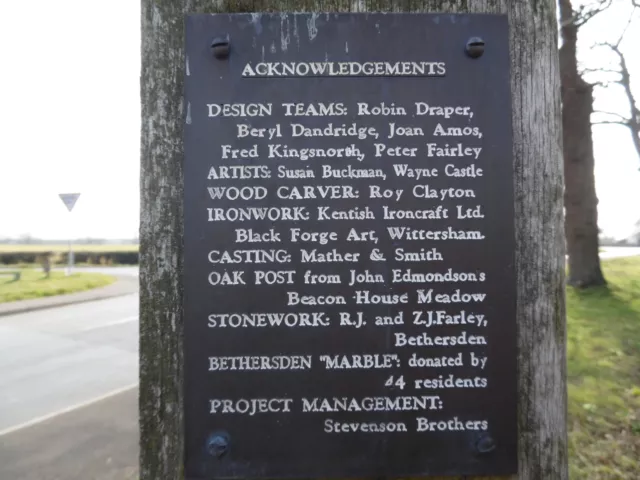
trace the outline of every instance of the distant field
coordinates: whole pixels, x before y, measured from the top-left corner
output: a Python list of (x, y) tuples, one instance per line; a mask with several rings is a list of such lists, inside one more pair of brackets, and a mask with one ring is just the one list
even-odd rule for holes
[[(68, 252), (68, 245), (62, 244), (49, 245), (45, 244), (0, 244), (0, 253), (4, 253), (13, 252), (17, 253), (32, 252)], [(73, 244), (73, 252), (137, 252), (139, 247), (137, 244)]]

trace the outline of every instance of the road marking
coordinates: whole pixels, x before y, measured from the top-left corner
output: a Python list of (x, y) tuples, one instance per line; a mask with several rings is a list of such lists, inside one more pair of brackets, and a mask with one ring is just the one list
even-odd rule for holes
[(128, 317), (101, 324), (93, 325), (84, 328), (79, 331), (84, 332), (112, 326), (127, 323), (138, 320), (138, 316), (131, 316), (133, 317)]
[(112, 391), (84, 402), (78, 403), (52, 413), (38, 417), (23, 423), (0, 431), (0, 437), (37, 424), (70, 412), (74, 410), (89, 406), (100, 401), (107, 399), (128, 391), (137, 387), (138, 383), (134, 383)]

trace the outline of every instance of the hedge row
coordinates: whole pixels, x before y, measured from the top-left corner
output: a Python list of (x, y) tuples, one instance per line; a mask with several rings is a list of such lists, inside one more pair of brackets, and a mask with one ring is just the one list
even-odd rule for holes
[[(132, 251), (95, 251), (90, 252), (74, 252), (74, 260), (76, 264), (105, 265), (135, 265), (139, 263), (139, 257), (138, 252)], [(0, 264), (5, 265), (27, 264), (42, 263), (47, 256), (52, 265), (64, 265), (68, 263), (68, 252), (42, 252), (4, 252), (0, 253)]]

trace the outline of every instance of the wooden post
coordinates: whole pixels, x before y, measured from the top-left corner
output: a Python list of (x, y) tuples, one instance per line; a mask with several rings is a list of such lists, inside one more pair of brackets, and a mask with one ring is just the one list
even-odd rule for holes
[(344, 1), (142, 0), (142, 63), (141, 86), (142, 107), (140, 269), (140, 476), (142, 480), (177, 480), (183, 478), (183, 418), (182, 414), (183, 364), (182, 283), (182, 172), (184, 110), (182, 93), (185, 62), (183, 51), (184, 15), (188, 13), (267, 11), (387, 11), (481, 13), (507, 13), (510, 24), (511, 77), (513, 117), (517, 289), (518, 293), (519, 399), (519, 480), (567, 479), (564, 257), (562, 148), (556, 12), (554, 0), (360, 0)]

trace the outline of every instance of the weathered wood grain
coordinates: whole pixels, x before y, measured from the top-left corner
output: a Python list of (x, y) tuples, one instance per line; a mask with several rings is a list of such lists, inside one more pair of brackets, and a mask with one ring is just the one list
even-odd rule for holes
[(516, 230), (517, 310), (519, 357), (519, 480), (567, 480), (564, 260), (562, 147), (556, 13), (554, 0), (353, 0), (346, 1), (276, 0), (253, 1), (237, 0), (142, 0), (142, 55), (141, 94), (142, 102), (140, 268), (140, 479), (145, 480), (182, 480), (183, 444), (182, 390), (183, 385), (182, 318), (182, 173), (183, 83), (183, 15), (187, 13), (266, 11), (385, 11), (507, 13), (510, 21), (511, 80), (513, 115)]

